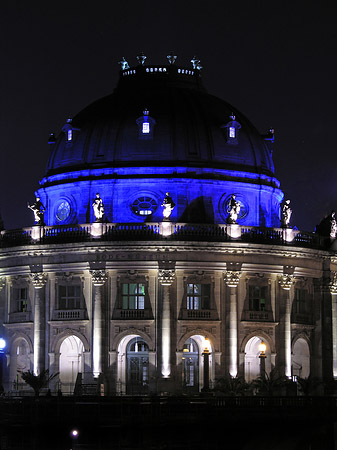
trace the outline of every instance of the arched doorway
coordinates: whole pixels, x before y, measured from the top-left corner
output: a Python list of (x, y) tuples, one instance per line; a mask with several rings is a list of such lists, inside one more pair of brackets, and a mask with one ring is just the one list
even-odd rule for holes
[(245, 363), (244, 365), (245, 381), (249, 382), (257, 378), (261, 375), (261, 360), (260, 356), (261, 352), (260, 347), (262, 340), (266, 345), (265, 356), (266, 354), (265, 363), (265, 373), (269, 376), (271, 369), (271, 354), (269, 346), (263, 338), (258, 336), (254, 336), (247, 341), (245, 348)]
[(183, 391), (187, 393), (190, 392), (199, 392), (199, 351), (198, 346), (195, 340), (190, 337), (185, 343), (183, 347), (182, 365), (183, 375)]
[(84, 347), (82, 342), (76, 335), (71, 335), (64, 339), (60, 347), (59, 372), (60, 388), (62, 393), (73, 394), (78, 374), (84, 372), (84, 357), (83, 359)]
[(9, 386), (9, 389), (13, 389), (11, 388), (14, 387), (15, 390), (28, 388), (26, 384), (22, 379), (20, 372), (31, 370), (30, 348), (28, 342), (22, 338), (15, 341), (13, 345), (11, 350), (10, 379), (10, 384), (13, 383), (13, 386)]
[(140, 394), (144, 394), (148, 392), (149, 384), (149, 348), (145, 341), (140, 337), (136, 336), (128, 342), (126, 350), (127, 364), (126, 389), (126, 393), (131, 395)]
[[(212, 381), (213, 377), (213, 360), (211, 348), (211, 345), (208, 339), (201, 335), (193, 335), (184, 342), (182, 354), (182, 384), (183, 392), (188, 393), (196, 393), (198, 392)], [(206, 348), (209, 352), (208, 357), (208, 381), (206, 384), (204, 379), (205, 373), (205, 364), (204, 366), (205, 357), (203, 354)]]
[(306, 340), (302, 338), (300, 338), (295, 341), (293, 348), (292, 357), (292, 375), (302, 378), (308, 378), (310, 374), (310, 353), (309, 346)]

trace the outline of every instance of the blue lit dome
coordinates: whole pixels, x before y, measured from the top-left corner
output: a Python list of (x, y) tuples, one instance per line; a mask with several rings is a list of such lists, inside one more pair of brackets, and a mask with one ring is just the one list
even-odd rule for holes
[(275, 177), (271, 149), (273, 134), (262, 136), (244, 115), (224, 101), (207, 93), (203, 86), (199, 70), (170, 65), (154, 66), (140, 65), (121, 71), (119, 83), (113, 93), (91, 104), (74, 117), (66, 122), (59, 135), (50, 141), (52, 147), (45, 178), (40, 182), (39, 196), (46, 207), (45, 221), (47, 225), (74, 223), (87, 223), (93, 221), (92, 203), (97, 192), (104, 201), (105, 219), (110, 222), (124, 223), (162, 220), (162, 202), (166, 192), (170, 193), (176, 205), (171, 216), (171, 221), (182, 222), (225, 223), (228, 202), (233, 192), (242, 205), (237, 223), (255, 226), (279, 226), (279, 205), (283, 198), (283, 194)]

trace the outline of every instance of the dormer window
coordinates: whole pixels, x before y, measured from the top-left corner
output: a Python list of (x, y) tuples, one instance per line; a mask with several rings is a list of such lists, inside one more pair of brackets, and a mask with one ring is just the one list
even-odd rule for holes
[(230, 128), (229, 126), (229, 138), (234, 138), (232, 139), (236, 138), (236, 134), (235, 127), (231, 126)]
[(236, 117), (233, 113), (230, 117), (231, 121), (221, 127), (225, 129), (226, 135), (226, 142), (231, 145), (237, 145), (238, 143), (239, 131), (241, 127), (240, 123), (236, 121)]
[(139, 117), (136, 122), (139, 128), (139, 138), (142, 139), (152, 139), (153, 137), (153, 129), (155, 124), (155, 120), (149, 116), (149, 112), (146, 107), (143, 112), (143, 116)]
[(147, 122), (143, 122), (142, 127), (142, 133), (145, 134), (149, 134), (150, 132), (150, 124)]
[(74, 131), (79, 131), (80, 129), (73, 126), (71, 117), (68, 120), (67, 118), (66, 124), (63, 126), (62, 131), (65, 133), (67, 142), (66, 144), (67, 146), (72, 145), (72, 144), (74, 137)]

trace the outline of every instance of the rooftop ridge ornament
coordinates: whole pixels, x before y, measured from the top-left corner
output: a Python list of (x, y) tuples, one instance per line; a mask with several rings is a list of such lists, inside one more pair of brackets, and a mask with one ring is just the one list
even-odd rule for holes
[(121, 70), (125, 70), (130, 68), (130, 67), (124, 56), (123, 56), (121, 60), (122, 61), (120, 61), (117, 63), (121, 65)]
[(200, 65), (200, 61), (197, 56), (194, 56), (191, 60), (192, 66), (193, 64), (193, 69), (199, 70), (199, 71), (203, 68), (201, 64)]
[(143, 66), (145, 62), (145, 61), (147, 58), (142, 51), (136, 58), (139, 64), (139, 65)]
[(235, 121), (236, 119), (236, 117), (232, 111), (232, 114), (229, 116), (232, 121)]
[(167, 57), (168, 60), (170, 65), (173, 65), (175, 62), (177, 58), (177, 54), (176, 56), (172, 50)]

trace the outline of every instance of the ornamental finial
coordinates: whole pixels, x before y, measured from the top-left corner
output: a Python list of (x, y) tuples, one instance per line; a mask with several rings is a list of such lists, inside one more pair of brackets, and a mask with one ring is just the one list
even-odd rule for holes
[(193, 69), (196, 69), (200, 71), (203, 68), (201, 64), (200, 65), (200, 61), (197, 56), (194, 56), (191, 61), (192, 65), (193, 65)]
[(117, 63), (121, 65), (121, 69), (124, 70), (129, 69), (130, 67), (128, 63), (125, 59), (125, 57), (122, 57), (121, 61), (120, 61)]
[(170, 65), (173, 65), (175, 62), (177, 58), (177, 54), (176, 56), (172, 50), (167, 57), (168, 60)]
[(145, 61), (147, 58), (144, 54), (142, 51), (136, 58), (140, 66), (141, 65), (143, 66), (145, 62)]

